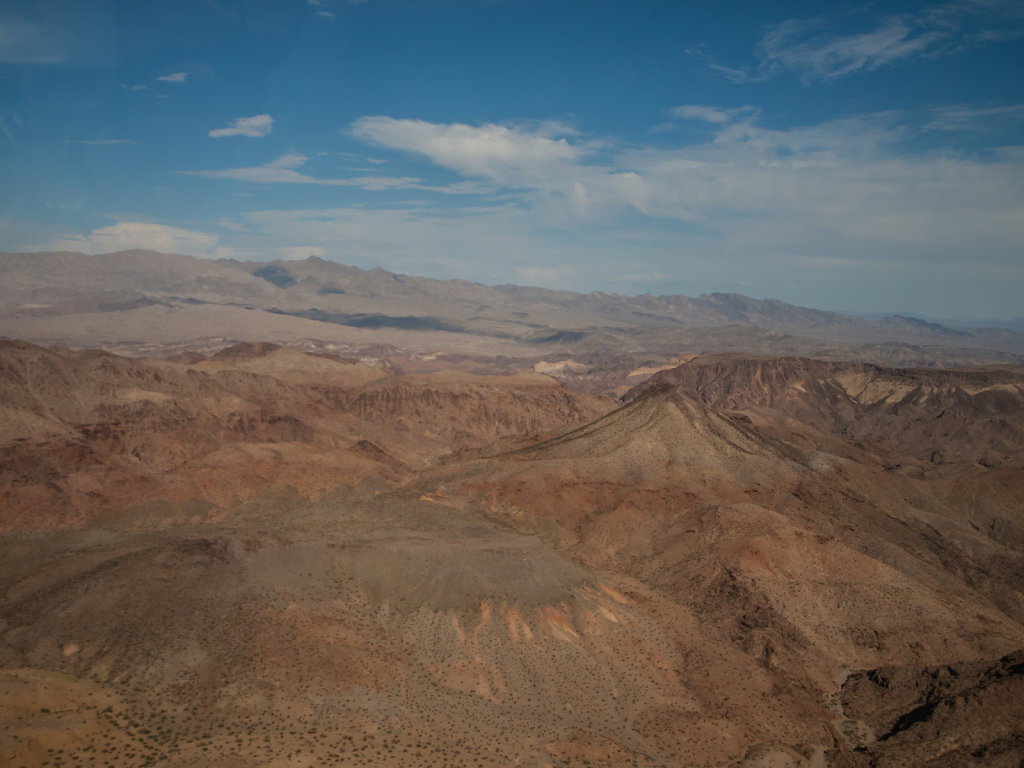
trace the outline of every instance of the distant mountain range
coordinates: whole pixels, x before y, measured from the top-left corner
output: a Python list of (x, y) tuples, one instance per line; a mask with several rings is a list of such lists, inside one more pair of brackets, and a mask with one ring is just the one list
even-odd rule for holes
[(560, 354), (573, 356), (644, 353), (655, 356), (732, 351), (783, 354), (905, 365), (1003, 364), (1024, 362), (1024, 334), (993, 328), (962, 330), (903, 315), (869, 319), (732, 294), (714, 293), (696, 297), (578, 293), (509, 285), (489, 286), (458, 280), (439, 280), (357, 268), (312, 257), (303, 261), (249, 262), (198, 259), (187, 256), (134, 250), (102, 255), (67, 253), (0, 254), (0, 335), (40, 343), (106, 348), (127, 354), (165, 355), (190, 350), (209, 352), (239, 341), (269, 341), (316, 350), (357, 354), (455, 354), (537, 360)]

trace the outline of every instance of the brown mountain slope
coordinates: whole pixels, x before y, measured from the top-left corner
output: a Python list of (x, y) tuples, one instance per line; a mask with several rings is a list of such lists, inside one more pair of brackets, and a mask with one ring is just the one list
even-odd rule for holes
[(492, 514), (507, 524), (553, 537), (591, 567), (622, 571), (668, 594), (786, 683), (824, 694), (842, 669), (875, 666), (884, 659), (923, 663), (990, 656), (1019, 646), (1024, 615), (1024, 583), (1020, 579), (1024, 551), (978, 534), (923, 483), (819, 452), (797, 449), (729, 421), (675, 390), (659, 389), (595, 423), (543, 445), (464, 470), (453, 496), (465, 493), (490, 494)]
[[(653, 387), (672, 385), (710, 406), (745, 419), (765, 433), (883, 468), (899, 487), (892, 492), (898, 497), (918, 498), (922, 487), (940, 505), (930, 504), (943, 519), (963, 524), (1018, 552), (1024, 550), (1024, 522), (1019, 513), (1024, 480), (1024, 368), (894, 369), (856, 363), (839, 363), (804, 359), (733, 356), (697, 357), (673, 369), (660, 372), (625, 396), (627, 400)], [(897, 478), (901, 475), (930, 480), (925, 484)]]
[(836, 750), (830, 757), (839, 768), (874, 765), (954, 768), (980, 766), (1015, 768), (1024, 761), (1024, 734), (1020, 731), (1024, 716), (1024, 653), (1017, 652), (993, 662), (962, 663), (928, 668), (884, 667), (851, 675), (844, 684), (840, 700), (846, 716), (861, 724), (864, 743), (853, 749)]
[(127, 359), (105, 353), (46, 350), (22, 343), (0, 342), (0, 405), (3, 415), (0, 474), (4, 526), (79, 520), (94, 513), (158, 499), (180, 502), (200, 500), (219, 505), (234, 503), (275, 485), (291, 484), (306, 496), (369, 477), (395, 478), (405, 464), (418, 465), (456, 449), (484, 445), (501, 438), (550, 433), (585, 422), (609, 407), (603, 399), (573, 394), (549, 378), (532, 374), (516, 377), (431, 376), (391, 377), (361, 364), (335, 358), (309, 355), (268, 345), (243, 345), (193, 364)]
[(1024, 460), (1024, 368), (966, 368), (950, 370), (883, 368), (875, 365), (794, 358), (772, 358), (737, 356), (706, 356), (693, 359), (673, 369), (660, 372), (625, 395), (626, 402), (651, 388), (668, 383), (718, 410), (741, 411), (767, 425), (785, 418), (842, 439), (866, 441), (936, 465), (948, 461), (976, 462), (986, 466), (1020, 466)]
[[(177, 364), (0, 344), (4, 404), (12, 414), (2, 466), (6, 530), (0, 540), (0, 752), (22, 765), (151, 763), (184, 768), (227, 765), (546, 766), (789, 766), (913, 764), (915, 759), (1013, 754), (1020, 732), (1010, 715), (986, 717), (1018, 685), (1012, 662), (994, 687), (985, 685), (995, 660), (1024, 646), (1024, 549), (1011, 536), (1017, 468), (944, 465), (935, 472), (895, 470), (881, 456), (900, 456), (899, 437), (871, 446), (765, 408), (727, 414), (666, 383), (613, 410), (610, 401), (573, 394), (544, 376), (481, 377), (449, 372), (397, 376), (341, 360), (259, 344)], [(929, 684), (936, 666), (956, 668), (965, 685)], [(949, 491), (954, 471), (976, 480), (954, 498)], [(1004, 528), (977, 525), (998, 507)], [(970, 715), (961, 723), (953, 716), (961, 699)], [(891, 680), (883, 692), (862, 681)], [(935, 391), (953, 391), (936, 373)], [(935, 748), (939, 736), (958, 745)]]

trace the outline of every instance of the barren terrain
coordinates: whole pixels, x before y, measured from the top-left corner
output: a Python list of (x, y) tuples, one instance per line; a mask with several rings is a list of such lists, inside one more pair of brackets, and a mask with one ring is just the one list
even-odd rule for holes
[[(1016, 354), (957, 336), (958, 368), (895, 367), (836, 359), (846, 340), (816, 358), (730, 352), (701, 355), (684, 343), (691, 324), (660, 337), (663, 349), (598, 344), (595, 338), (656, 339), (649, 330), (601, 330), (555, 319), (625, 310), (625, 297), (558, 297), (525, 289), (456, 286), (308, 261), (265, 266), (169, 259), (161, 290), (211, 302), (224, 317), (252, 313), (337, 329), (338, 337), (276, 335), (238, 321), (240, 343), (185, 300), (154, 299), (152, 261), (122, 253), (94, 283), (119, 281), (115, 310), (95, 303), (95, 285), (46, 289), (26, 266), (5, 304), (4, 330), (56, 328), (75, 349), (0, 341), (0, 763), (13, 766), (569, 766), (1018, 766), (1024, 759), (1024, 520), (1024, 367), (1010, 364)], [(792, 324), (847, 322), (741, 298), (647, 299), (663, 311), (775, 312)], [(410, 303), (433, 291), (438, 308), (457, 290), (476, 317), (435, 314), (435, 327), (412, 329)], [(309, 295), (324, 296), (321, 313), (342, 296), (347, 324), (309, 317)], [(147, 311), (164, 320), (180, 310), (185, 320), (158, 339), (141, 323)], [(276, 312), (223, 304), (239, 291)], [(747, 325), (738, 338), (797, 338)], [(190, 318), (217, 333), (191, 337)], [(134, 358), (101, 350), (123, 344)], [(498, 294), (515, 295), (499, 313)]]
[(318, 259), (261, 263), (201, 259), (141, 250), (91, 256), (73, 253), (0, 254), (0, 336), (47, 345), (98, 348), (131, 356), (166, 356), (176, 351), (212, 352), (238, 342), (268, 342), (366, 360), (386, 359), (415, 370), (469, 369), (498, 371), (540, 365), (555, 365), (554, 376), (592, 392), (622, 392), (640, 381), (625, 378), (637, 369), (675, 365), (679, 355), (712, 352), (752, 352), (908, 366), (1024, 364), (1024, 334), (996, 328), (956, 329), (905, 316), (865, 319), (733, 294), (706, 294), (698, 297), (572, 293), (517, 286), (487, 286), (459, 280), (444, 281), (358, 268)]

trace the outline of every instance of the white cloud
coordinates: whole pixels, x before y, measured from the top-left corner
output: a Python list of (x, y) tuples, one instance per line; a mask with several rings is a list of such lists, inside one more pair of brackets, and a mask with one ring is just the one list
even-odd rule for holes
[[(862, 115), (781, 130), (763, 126), (759, 110), (688, 106), (679, 116), (708, 120), (712, 135), (707, 141), (671, 148), (598, 145), (552, 125), (467, 126), (374, 118), (357, 123), (364, 138), (377, 145), (426, 157), (446, 176), (453, 170), (464, 179), (440, 188), (416, 178), (365, 176), (341, 179), (317, 178), (306, 155), (292, 151), (258, 167), (191, 172), (198, 176), (274, 184), (309, 184), (423, 191), (422, 200), (344, 208), (249, 212), (210, 228), (219, 234), (126, 222), (65, 241), (58, 247), (99, 252), (134, 246), (209, 255), (285, 258), (313, 255), (408, 273), (463, 277), (484, 282), (530, 282), (574, 290), (612, 289), (625, 283), (658, 285), (659, 293), (741, 289), (737, 275), (766, 291), (781, 292), (796, 274), (833, 307), (856, 287), (884, 292), (889, 306), (915, 307), (900, 300), (902, 291), (919, 293), (918, 307), (934, 301), (936, 281), (926, 291), (918, 275), (952, 274), (976, 281), (975, 295), (982, 295), (983, 275), (1000, 274), (998, 291), (1024, 287), (1024, 149), (1010, 148), (977, 158), (934, 147), (946, 134), (930, 132), (928, 153), (907, 152), (907, 139), (916, 135), (905, 114), (894, 112)], [(951, 124), (1016, 119), (1011, 107), (956, 105), (934, 111)], [(427, 192), (478, 191), (494, 192), (474, 205), (447, 205)], [(883, 266), (895, 275), (889, 283), (876, 279)], [(622, 277), (623, 254), (629, 254), (631, 274)], [(399, 155), (380, 153), (401, 168)]]
[(772, 131), (753, 125), (723, 127), (711, 143), (674, 150), (649, 150), (630, 153), (619, 160), (632, 166), (648, 188), (649, 213), (671, 216), (698, 224), (737, 250), (756, 249), (766, 254), (796, 254), (829, 253), (867, 261), (877, 257), (894, 263), (918, 260), (951, 263), (972, 252), (982, 261), (1006, 261), (1024, 244), (1024, 205), (1019, 178), (1024, 178), (1024, 167), (1019, 161), (985, 162), (939, 153), (919, 156), (900, 154), (898, 140), (905, 133), (890, 114), (837, 121), (785, 131)]
[[(1016, 155), (1004, 153), (999, 160), (983, 161), (948, 153), (910, 154), (901, 149), (913, 132), (896, 112), (856, 116), (781, 131), (760, 127), (755, 107), (726, 110), (690, 105), (677, 111), (682, 116), (718, 121), (711, 141), (672, 149), (603, 147), (601, 164), (593, 163), (586, 148), (540, 129), (435, 124), (377, 117), (357, 121), (353, 133), (377, 144), (424, 154), (438, 165), (472, 177), (485, 176), (521, 206), (523, 227), (559, 227), (579, 240), (583, 227), (608, 233), (640, 214), (655, 228), (658, 220), (683, 222), (688, 229), (677, 238), (706, 253), (760, 253), (787, 258), (822, 253), (863, 260), (874, 258), (955, 262), (966, 252), (982, 252), (989, 263), (1017, 258), (1024, 239), (1024, 168)], [(467, 214), (446, 214), (445, 226), (465, 227)]]
[[(457, 170), (467, 179), (444, 188), (399, 178), (397, 187), (442, 192), (464, 184), (478, 192), (484, 175), (495, 194), (475, 205), (446, 206), (435, 198), (383, 206), (250, 212), (237, 217), (238, 226), (222, 228), (217, 248), (276, 257), (317, 255), (363, 266), (379, 264), (394, 271), (466, 278), (488, 283), (525, 282), (577, 291), (655, 284), (662, 293), (741, 289), (738, 275), (762, 291), (807, 304), (842, 305), (850, 291), (873, 291), (874, 300), (910, 310), (934, 305), (941, 280), (921, 281), (918, 276), (945, 275), (944, 303), (969, 308), (967, 286), (975, 299), (988, 288), (1007, 295), (1024, 286), (1024, 185), (1024, 150), (1010, 149), (977, 159), (938, 149), (918, 154), (906, 152), (907, 116), (894, 112), (856, 116), (782, 130), (763, 127), (754, 109), (738, 119), (714, 123), (709, 141), (672, 148), (603, 146), (598, 154), (572, 136), (553, 136), (542, 128), (452, 132), (449, 125), (420, 124), (410, 135), (376, 117), (375, 127), (389, 125), (407, 140), (390, 137), (390, 143), (430, 157), (440, 169)], [(198, 172), (207, 176), (265, 182), (362, 185), (396, 183), (379, 177), (331, 180), (304, 174), (307, 157), (294, 151), (256, 168)], [(786, 294), (795, 277), (814, 294)], [(452, 148), (453, 136), (469, 136), (469, 148)], [(630, 255), (632, 273), (621, 278), (623, 253)], [(883, 267), (892, 273), (891, 281), (877, 279)], [(547, 151), (552, 161), (536, 162)], [(431, 142), (442, 136), (440, 150)]]
[(711, 107), (695, 105), (683, 105), (670, 110), (671, 114), (677, 118), (701, 120), (712, 123), (723, 123), (730, 122), (731, 118), (727, 112)]
[(209, 136), (215, 138), (235, 136), (262, 137), (272, 133), (273, 119), (268, 113), (253, 116), (236, 118), (228, 127), (209, 131)]
[(308, 161), (307, 157), (296, 152), (291, 151), (270, 162), (267, 166), (281, 168), (293, 168), (300, 167)]
[(158, 81), (176, 83), (181, 83), (185, 82), (188, 75), (188, 72), (179, 72), (157, 77), (156, 80)]
[(325, 248), (321, 246), (290, 246), (277, 249), (281, 259), (297, 261), (306, 259), (312, 257), (325, 258), (327, 254)]
[(123, 83), (121, 85), (122, 89), (130, 91), (136, 91), (147, 90), (148, 86), (141, 84), (135, 84), (131, 85)]
[(576, 133), (560, 123), (543, 123), (534, 130), (511, 126), (488, 124), (477, 126), (462, 124), (437, 124), (420, 120), (398, 119), (382, 116), (360, 118), (352, 126), (352, 133), (359, 138), (380, 146), (424, 155), (436, 164), (467, 176), (487, 178), (516, 186), (531, 186), (550, 176), (552, 169), (572, 165), (585, 154), (585, 148), (570, 143), (566, 136)]
[(69, 235), (51, 240), (42, 245), (30, 248), (31, 250), (54, 251), (65, 250), (93, 254), (107, 253), (124, 250), (140, 249), (207, 257), (218, 241), (218, 236), (210, 233), (145, 222), (119, 222), (115, 224), (96, 229), (87, 235)]
[(670, 113), (676, 118), (698, 120), (716, 124), (722, 124), (731, 122), (744, 115), (748, 115), (757, 111), (755, 107), (747, 106), (725, 110), (713, 107), (698, 105), (684, 105), (670, 109)]

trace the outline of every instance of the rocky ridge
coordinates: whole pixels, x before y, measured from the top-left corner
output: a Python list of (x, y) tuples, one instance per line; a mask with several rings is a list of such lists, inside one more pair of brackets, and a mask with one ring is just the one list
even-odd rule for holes
[[(0, 753), (17, 765), (356, 765), (719, 766), (1010, 765), (1024, 757), (1016, 701), (1024, 636), (1024, 547), (1016, 501), (1021, 484), (1018, 369), (904, 371), (794, 359), (695, 357), (659, 373), (622, 403), (573, 391), (526, 366), (499, 377), (438, 370), (398, 374), (390, 367), (255, 343), (173, 361), (134, 358), (0, 343), (0, 401), (4, 405), (0, 558)], [(940, 463), (922, 449), (928, 439), (948, 449)]]

